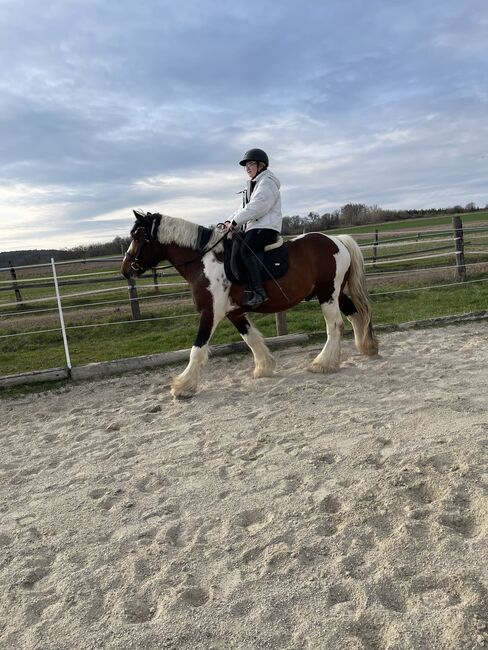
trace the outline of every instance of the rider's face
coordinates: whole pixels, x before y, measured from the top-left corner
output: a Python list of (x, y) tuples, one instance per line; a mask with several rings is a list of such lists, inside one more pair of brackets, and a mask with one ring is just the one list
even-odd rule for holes
[(246, 171), (249, 177), (252, 179), (256, 176), (257, 173), (258, 163), (254, 161), (247, 161), (245, 167)]

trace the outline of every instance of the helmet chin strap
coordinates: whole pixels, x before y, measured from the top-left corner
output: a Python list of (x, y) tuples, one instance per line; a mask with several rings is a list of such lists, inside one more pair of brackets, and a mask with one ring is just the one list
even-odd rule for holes
[(256, 172), (256, 173), (251, 179), (253, 182), (257, 177), (257, 176), (267, 169), (267, 167), (265, 166), (260, 170)]

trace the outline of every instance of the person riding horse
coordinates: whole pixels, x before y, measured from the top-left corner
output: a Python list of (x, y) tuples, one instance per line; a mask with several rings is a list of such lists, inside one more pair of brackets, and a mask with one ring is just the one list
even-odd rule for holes
[[(249, 320), (242, 305), (242, 285), (230, 282), (226, 275), (221, 231), (215, 228), (211, 233), (211, 244), (201, 247), (202, 226), (179, 218), (135, 211), (136, 223), (131, 231), (131, 242), (123, 260), (121, 270), (125, 278), (138, 277), (164, 259), (173, 265), (190, 285), (193, 299), (199, 313), (199, 324), (187, 367), (182, 373), (173, 379), (171, 391), (175, 399), (189, 397), (196, 393), (201, 372), (208, 358), (209, 342), (218, 324), (225, 318), (233, 324), (251, 350), (255, 361), (254, 378), (272, 376), (275, 363), (260, 333)], [(284, 311), (312, 297), (316, 297), (326, 322), (327, 340), (321, 351), (308, 367), (311, 372), (334, 372), (339, 368), (341, 359), (340, 346), (343, 330), (342, 312), (349, 320), (353, 328), (356, 347), (361, 354), (372, 356), (378, 353), (378, 342), (374, 333), (362, 251), (350, 235), (332, 235), (316, 232), (294, 238), (286, 244), (289, 262), (287, 271), (276, 284), (269, 282), (269, 300), (252, 310), (261, 313), (275, 313)], [(248, 233), (257, 235), (257, 229), (251, 228)]]
[(244, 167), (250, 179), (243, 193), (243, 206), (234, 213), (226, 223), (227, 229), (231, 231), (238, 227), (245, 226), (244, 242), (241, 248), (241, 257), (247, 272), (248, 286), (244, 295), (243, 308), (254, 309), (268, 300), (261, 277), (261, 258), (266, 246), (275, 242), (281, 232), (282, 222), (280, 187), (280, 182), (272, 172), (268, 169), (269, 163), (268, 155), (262, 149), (250, 149), (244, 155), (239, 164)]

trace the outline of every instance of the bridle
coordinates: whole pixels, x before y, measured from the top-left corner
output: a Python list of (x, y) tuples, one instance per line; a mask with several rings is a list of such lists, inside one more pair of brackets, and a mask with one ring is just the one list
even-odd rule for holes
[[(140, 258), (146, 245), (150, 243), (151, 239), (147, 237), (147, 229), (141, 225), (135, 232), (133, 237), (137, 234), (138, 230), (140, 229), (144, 230), (145, 235), (143, 240), (135, 254), (130, 253), (128, 249), (124, 255), (131, 261), (131, 267), (132, 271), (142, 274), (147, 271), (148, 267), (142, 266), (140, 262)], [(189, 260), (178, 264), (174, 263), (158, 268), (165, 269), (183, 267), (200, 259), (204, 255), (209, 252), (222, 242), (225, 237), (227, 237), (227, 231), (225, 231), (222, 237), (217, 240), (213, 245), (208, 248), (205, 246), (203, 250), (200, 250), (198, 254)], [(223, 224), (219, 224), (219, 226), (223, 226)], [(134, 244), (134, 237), (132, 241)]]
[[(137, 272), (144, 273), (148, 268), (141, 266), (139, 259), (140, 255), (141, 255), (144, 248), (149, 241), (145, 237), (138, 249), (135, 255), (129, 252), (129, 250), (126, 251), (125, 255), (131, 262), (131, 267), (132, 271)], [(133, 239), (132, 243), (135, 241)]]

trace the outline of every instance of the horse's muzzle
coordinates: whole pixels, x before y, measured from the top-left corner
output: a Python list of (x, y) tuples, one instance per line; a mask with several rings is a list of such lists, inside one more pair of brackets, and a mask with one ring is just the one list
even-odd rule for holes
[(122, 263), (121, 268), (121, 272), (124, 277), (124, 278), (129, 279), (131, 278), (135, 271), (134, 266), (134, 262), (131, 261), (126, 255)]

